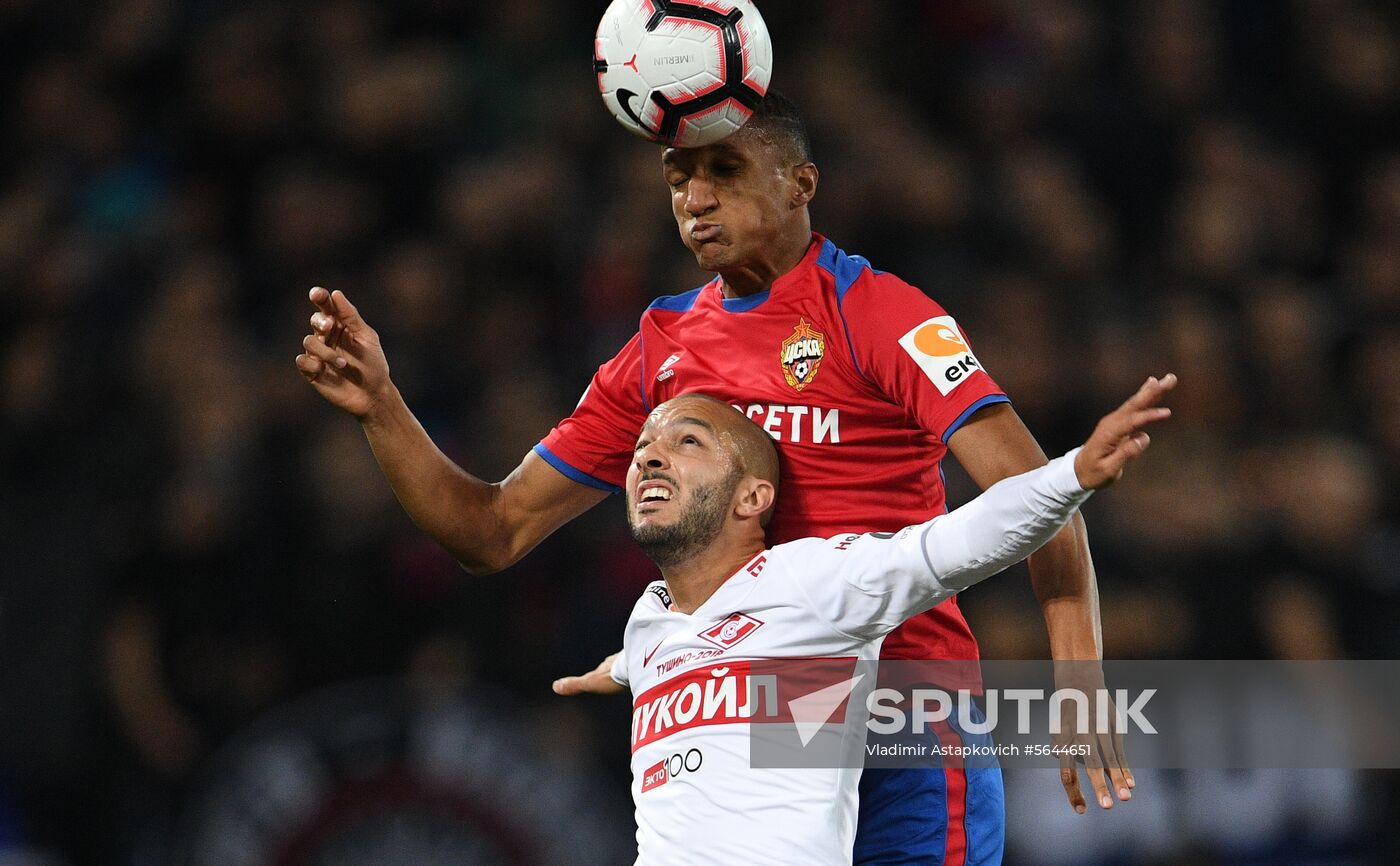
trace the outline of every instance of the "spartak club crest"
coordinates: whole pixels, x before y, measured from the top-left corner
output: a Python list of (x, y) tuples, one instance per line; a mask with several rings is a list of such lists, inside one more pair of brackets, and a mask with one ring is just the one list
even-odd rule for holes
[(801, 391), (814, 380), (825, 353), (826, 336), (801, 317), (793, 333), (783, 341), (780, 354), (780, 361), (787, 383), (797, 391)]

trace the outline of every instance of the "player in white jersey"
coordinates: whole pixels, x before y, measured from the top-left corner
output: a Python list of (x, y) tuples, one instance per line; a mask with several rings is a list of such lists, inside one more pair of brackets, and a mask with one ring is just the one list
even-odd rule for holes
[(1172, 375), (1148, 379), (1136, 394), (1100, 422), (1084, 445), (1038, 469), (1000, 481), (964, 507), (898, 533), (804, 539), (766, 549), (763, 532), (778, 492), (778, 459), (770, 435), (727, 404), (702, 395), (679, 396), (658, 407), (645, 422), (627, 478), (627, 515), (634, 537), (659, 566), (665, 579), (649, 585), (631, 614), (613, 677), (634, 694), (632, 770), (640, 864), (707, 864), (719, 862), (850, 864), (855, 830), (859, 768), (766, 769), (750, 766), (749, 666), (773, 658), (877, 660), (883, 637), (911, 616), (1023, 559), (1055, 535), (1093, 490), (1112, 484), (1149, 443), (1142, 427), (1171, 414), (1157, 403), (1176, 381)]

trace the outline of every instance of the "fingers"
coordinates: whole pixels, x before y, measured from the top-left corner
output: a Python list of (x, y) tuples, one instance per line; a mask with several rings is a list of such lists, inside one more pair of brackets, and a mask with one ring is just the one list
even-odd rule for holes
[(1060, 779), (1072, 808), (1079, 814), (1085, 814), (1087, 805), (1081, 791), (1073, 757), (1064, 753), (1060, 758)]
[(581, 676), (572, 676), (556, 679), (552, 685), (553, 691), (557, 694), (564, 696), (570, 696), (582, 694), (611, 694), (623, 691), (624, 687), (611, 678), (608, 673), (595, 671)]
[[(1130, 405), (1132, 399), (1105, 417), (1102, 422), (1104, 431), (1115, 439), (1120, 439), (1147, 425), (1161, 421), (1171, 417), (1173, 411), (1168, 407), (1153, 406), (1145, 408), (1135, 408)], [(1158, 392), (1159, 397), (1166, 392)]]
[(1172, 410), (1168, 407), (1156, 407), (1148, 409), (1139, 410), (1128, 415), (1126, 420), (1131, 428), (1136, 429), (1169, 418), (1172, 414)]
[(299, 371), (308, 382), (315, 382), (325, 368), (323, 364), (313, 356), (304, 353), (296, 356), (295, 363)]
[(1094, 791), (1095, 798), (1101, 808), (1110, 810), (1113, 806), (1113, 800), (1109, 793), (1109, 788), (1103, 765), (1103, 757), (1096, 744), (1085, 758), (1085, 773)]
[(1127, 783), (1127, 776), (1125, 770), (1121, 765), (1121, 761), (1115, 756), (1110, 762), (1109, 775), (1113, 789), (1120, 801), (1126, 801), (1131, 799), (1131, 792)]
[(1098, 747), (1102, 750), (1114, 793), (1121, 802), (1131, 799), (1131, 794), (1121, 733), (1115, 725), (1110, 733), (1101, 734), (1098, 739)]
[(552, 685), (553, 690), (556, 694), (564, 696), (571, 696), (581, 694), (585, 692), (584, 684), (585, 676), (569, 676), (561, 678), (555, 680)]
[(1135, 393), (1123, 404), (1123, 408), (1134, 410), (1144, 409), (1153, 406), (1167, 392), (1174, 388), (1177, 383), (1177, 376), (1173, 373), (1168, 373), (1159, 379), (1154, 376), (1149, 376)]
[(357, 309), (343, 292), (337, 290), (331, 293), (330, 300), (334, 311), (343, 326), (351, 328), (358, 326), (363, 322)]
[(334, 309), (331, 303), (331, 293), (327, 289), (318, 286), (312, 288), (309, 292), (309, 300), (323, 313), (329, 315), (334, 313)]
[(318, 309), (310, 318), (310, 323), (313, 333), (321, 335), (328, 346), (335, 349), (340, 346), (343, 335), (348, 331), (354, 331), (363, 325), (363, 321), (357, 309), (341, 290), (329, 291), (322, 287), (313, 287), (308, 294), (309, 299)]
[(1109, 744), (1113, 750), (1114, 756), (1111, 764), (1116, 771), (1115, 784), (1118, 788), (1119, 799), (1125, 801), (1131, 798), (1131, 790), (1136, 787), (1136, 781), (1127, 761), (1123, 734), (1120, 726), (1115, 722)]
[(1171, 408), (1154, 405), (1178, 383), (1175, 374), (1168, 373), (1161, 378), (1149, 377), (1135, 393), (1117, 409), (1105, 416), (1096, 428), (1091, 441), (1097, 440), (1098, 455), (1111, 455), (1120, 451), (1130, 459), (1137, 457), (1145, 450), (1151, 440), (1140, 429), (1146, 426), (1170, 418), (1172, 414)]
[(557, 679), (553, 684), (553, 689), (556, 694), (567, 696), (587, 693), (600, 694), (612, 694), (622, 692), (625, 688), (611, 677), (612, 667), (619, 654), (615, 653), (605, 658), (593, 671), (581, 676), (573, 676)]
[(303, 338), (302, 345), (305, 352), (323, 364), (343, 371), (348, 365), (348, 360), (338, 350), (328, 346), (321, 336), (314, 334), (308, 334)]

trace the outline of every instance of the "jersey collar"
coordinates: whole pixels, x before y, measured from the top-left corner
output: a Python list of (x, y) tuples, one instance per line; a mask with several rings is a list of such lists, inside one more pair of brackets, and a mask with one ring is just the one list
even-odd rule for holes
[(809, 246), (801, 261), (793, 268), (776, 279), (769, 290), (737, 298), (727, 298), (722, 295), (723, 279), (717, 279), (714, 284), (714, 289), (719, 297), (721, 307), (728, 313), (743, 313), (754, 309), (766, 302), (773, 293), (779, 291), (786, 285), (799, 279), (813, 266), (825, 243), (825, 238), (814, 231)]
[(689, 617), (702, 619), (727, 616), (735, 612), (733, 592), (741, 588), (747, 590), (757, 581), (765, 566), (771, 549), (764, 549), (757, 553), (716, 588), (709, 598), (702, 602)]

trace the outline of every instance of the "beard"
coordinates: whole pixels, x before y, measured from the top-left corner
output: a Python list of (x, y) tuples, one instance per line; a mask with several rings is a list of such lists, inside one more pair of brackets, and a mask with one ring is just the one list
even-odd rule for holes
[(730, 502), (739, 481), (742, 477), (742, 471), (734, 471), (729, 477), (713, 484), (694, 488), (680, 518), (672, 525), (660, 526), (651, 524), (640, 526), (629, 518), (629, 525), (633, 538), (656, 565), (664, 570), (682, 564), (707, 548), (719, 534), (728, 515)]

